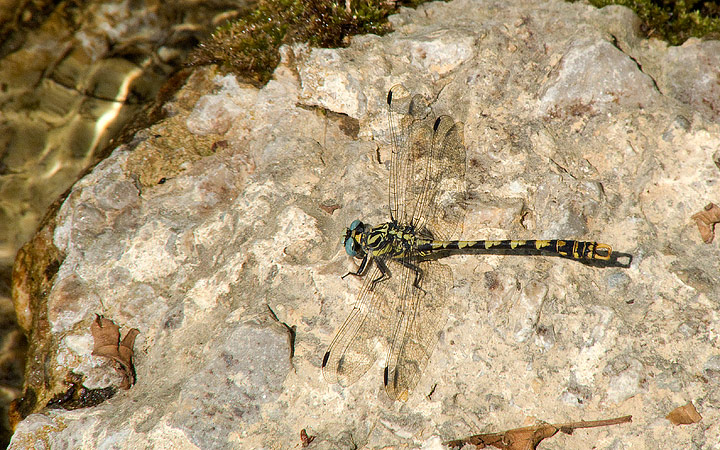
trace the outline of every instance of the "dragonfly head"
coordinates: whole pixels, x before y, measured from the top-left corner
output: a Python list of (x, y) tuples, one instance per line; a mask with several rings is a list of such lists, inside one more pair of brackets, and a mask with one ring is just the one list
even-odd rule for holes
[(350, 256), (357, 257), (363, 257), (365, 253), (360, 243), (360, 240), (365, 230), (365, 225), (360, 220), (356, 220), (351, 223), (350, 227), (346, 229), (344, 240), (344, 246), (346, 251)]

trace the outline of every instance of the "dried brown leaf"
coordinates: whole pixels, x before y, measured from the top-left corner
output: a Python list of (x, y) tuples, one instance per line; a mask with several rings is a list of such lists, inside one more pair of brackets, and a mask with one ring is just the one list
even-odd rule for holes
[(476, 435), (457, 440), (445, 442), (449, 447), (458, 448), (467, 444), (474, 445), (479, 449), (486, 448), (492, 446), (499, 449), (510, 450), (535, 450), (541, 441), (545, 439), (553, 436), (559, 431), (568, 434), (572, 434), (575, 429), (608, 426), (623, 423), (631, 422), (631, 416), (624, 416), (618, 418), (594, 421), (584, 421), (559, 424), (543, 424), (535, 426), (518, 428), (499, 433), (492, 433)]
[(308, 435), (306, 430), (302, 429), (300, 433), (301, 443), (303, 448), (308, 447), (313, 440), (314, 440), (316, 436), (312, 435)]
[(112, 321), (101, 316), (97, 315), (91, 326), (91, 331), (94, 340), (93, 355), (98, 356), (113, 358), (119, 357), (118, 348), (119, 334), (119, 327)]
[(134, 328), (129, 330), (125, 337), (123, 339), (118, 347), (118, 350), (120, 355), (120, 359), (130, 365), (132, 357), (134, 353), (133, 349), (135, 340), (140, 331)]
[(110, 358), (118, 364), (123, 377), (120, 387), (123, 389), (129, 389), (135, 382), (135, 370), (132, 362), (134, 342), (139, 332), (136, 328), (130, 329), (121, 342), (119, 328), (114, 322), (97, 314), (95, 321), (91, 325), (91, 331), (94, 340), (93, 355)]
[(693, 404), (690, 402), (683, 406), (677, 408), (670, 412), (666, 417), (669, 421), (675, 425), (693, 424), (698, 422), (703, 418), (697, 411)]
[(335, 212), (334, 211), (340, 208), (340, 205), (336, 204), (320, 204), (319, 207), (325, 212), (331, 215)]
[(704, 210), (697, 213), (692, 216), (692, 219), (696, 221), (700, 234), (704, 242), (708, 244), (712, 242), (714, 237), (714, 224), (720, 222), (720, 207), (719, 207), (713, 203), (710, 203), (704, 207)]

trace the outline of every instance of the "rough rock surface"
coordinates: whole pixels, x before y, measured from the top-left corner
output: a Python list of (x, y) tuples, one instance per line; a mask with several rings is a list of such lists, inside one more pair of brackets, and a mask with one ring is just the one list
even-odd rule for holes
[[(720, 146), (716, 84), (697, 89), (705, 78), (720, 78), (717, 65), (695, 60), (701, 75), (676, 78), (672, 73), (690, 73), (688, 54), (711, 54), (717, 43), (694, 41), (677, 48), (638, 38), (636, 17), (622, 6), (600, 9), (561, 2), (456, 2), (431, 4), (393, 16), (395, 34), (357, 37), (348, 49), (287, 48), (274, 80), (259, 91), (207, 69), (198, 70), (168, 109), (173, 116), (121, 147), (74, 186), (58, 213), (22, 251), (14, 275), (19, 323), (32, 334), (26, 391), (20, 410), (33, 413), (19, 424), (10, 448), (299, 448), (302, 428), (315, 437), (313, 448), (438, 447), (441, 440), (517, 427), (537, 419), (555, 423), (633, 415), (633, 423), (552, 437), (543, 448), (716, 448), (720, 439), (719, 348), (720, 252), (716, 243), (705, 245), (689, 217), (720, 194), (712, 155)], [(352, 306), (360, 281), (343, 275), (353, 266), (339, 244), (345, 226), (358, 217), (374, 224), (387, 219), (387, 132), (384, 104), (386, 89), (399, 82), (432, 99), (434, 110), (464, 121), (468, 161), (465, 238), (577, 238), (608, 243), (632, 260), (628, 267), (588, 265), (559, 258), (467, 255), (446, 258), (455, 278), (454, 297), (447, 299), (445, 329), (419, 384), (407, 402), (390, 402), (383, 389), (380, 362), (350, 388), (326, 384), (320, 373), (321, 356)], [(80, 378), (88, 390), (119, 384), (121, 377), (106, 359), (92, 356), (90, 326), (97, 313), (140, 332), (135, 345), (137, 385), (96, 406), (72, 410), (41, 408), (69, 389), (67, 380)], [(692, 402), (704, 418), (697, 425), (675, 426), (664, 418), (673, 408)]]

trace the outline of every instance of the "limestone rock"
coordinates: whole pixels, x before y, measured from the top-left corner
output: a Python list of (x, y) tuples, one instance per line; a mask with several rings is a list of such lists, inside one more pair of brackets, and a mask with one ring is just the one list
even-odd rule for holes
[[(175, 115), (120, 147), (75, 185), (56, 215), (26, 248), (16, 274), (17, 308), (32, 339), (23, 412), (33, 412), (19, 424), (10, 448), (299, 448), (301, 429), (314, 437), (313, 448), (438, 447), (440, 440), (522, 426), (528, 417), (555, 423), (633, 415), (633, 423), (551, 438), (556, 448), (662, 448), (709, 447), (720, 441), (719, 429), (705, 425), (720, 421), (720, 399), (716, 386), (720, 285), (718, 246), (704, 244), (690, 217), (719, 195), (713, 152), (720, 146), (720, 129), (712, 108), (698, 108), (691, 93), (701, 76), (676, 79), (667, 88), (662, 74), (690, 71), (684, 52), (698, 52), (693, 43), (672, 49), (638, 37), (635, 17), (619, 6), (597, 10), (584, 4), (559, 2), (432, 2), (392, 17), (396, 32), (383, 37), (361, 36), (344, 50), (287, 47), (274, 79), (259, 91), (206, 68), (197, 70), (171, 105)], [(447, 299), (444, 331), (418, 386), (405, 404), (387, 399), (379, 362), (354, 386), (326, 385), (320, 370), (324, 350), (350, 310), (361, 282), (353, 277), (339, 278), (353, 266), (339, 243), (345, 227), (357, 217), (374, 224), (387, 220), (388, 134), (384, 107), (386, 91), (397, 82), (431, 99), (433, 109), (464, 122), (468, 162), (463, 238), (572, 238), (609, 243), (631, 263), (601, 267), (552, 257), (462, 255), (446, 258), (455, 279), (454, 297)], [(71, 374), (90, 391), (120, 384), (120, 377), (106, 359), (91, 356), (90, 326), (97, 313), (141, 332), (135, 343), (136, 385), (95, 406), (72, 410), (44, 408), (49, 403), (61, 407)], [(663, 417), (690, 400), (704, 419), (698, 424), (675, 428)], [(708, 77), (718, 76), (718, 66), (698, 64)]]

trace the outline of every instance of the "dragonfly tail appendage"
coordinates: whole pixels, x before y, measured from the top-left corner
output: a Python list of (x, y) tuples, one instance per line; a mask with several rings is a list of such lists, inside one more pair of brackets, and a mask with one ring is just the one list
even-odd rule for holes
[(593, 259), (605, 260), (609, 260), (612, 254), (612, 247), (609, 245), (600, 243), (596, 243), (594, 255)]

